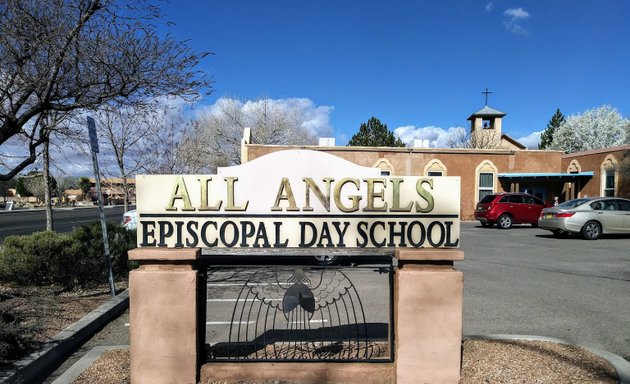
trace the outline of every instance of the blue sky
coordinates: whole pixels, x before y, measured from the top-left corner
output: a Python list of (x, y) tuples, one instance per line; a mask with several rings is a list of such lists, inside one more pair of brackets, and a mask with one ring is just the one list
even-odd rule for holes
[(234, 97), (244, 101), (265, 98), (280, 100), (300, 99), (306, 107), (323, 114), (318, 134), (336, 137), (338, 145), (346, 144), (362, 123), (374, 115), (396, 132), (432, 139), (452, 127), (467, 126), (466, 117), (484, 106), (483, 90), (487, 87), (492, 91), (487, 105), (507, 113), (503, 124), (504, 132), (517, 139), (542, 131), (557, 108), (567, 116), (606, 104), (616, 107), (624, 117), (630, 117), (630, 22), (630, 2), (625, 0), (573, 1), (360, 1), (236, 1), (173, 1), (163, 8), (165, 18), (174, 23), (168, 31), (178, 39), (186, 39), (193, 48), (214, 53), (203, 61), (201, 68), (214, 77), (215, 91), (201, 102), (210, 106), (222, 97)]

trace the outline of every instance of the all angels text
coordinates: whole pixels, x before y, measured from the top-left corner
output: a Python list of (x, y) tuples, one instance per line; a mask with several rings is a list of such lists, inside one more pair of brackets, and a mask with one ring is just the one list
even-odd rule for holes
[[(275, 198), (267, 212), (248, 213), (249, 199), (237, 200), (243, 195), (235, 193), (238, 177), (225, 177), (212, 183), (213, 177), (197, 178), (198, 198), (194, 205), (184, 178), (178, 175), (163, 213), (140, 213), (140, 246), (209, 247), (261, 247), (265, 248), (354, 247), (457, 247), (459, 243), (458, 232), (452, 229), (458, 214), (432, 214), (435, 204), (434, 178), (417, 178), (411, 196), (402, 202), (402, 189), (405, 178), (345, 178), (338, 180), (331, 178), (322, 178), (319, 184), (312, 178), (303, 178), (304, 195), (296, 196), (289, 178), (281, 178)], [(224, 200), (210, 189), (217, 186), (225, 188)], [(317, 213), (311, 203), (316, 200), (319, 204)], [(331, 213), (331, 204), (338, 209)]]

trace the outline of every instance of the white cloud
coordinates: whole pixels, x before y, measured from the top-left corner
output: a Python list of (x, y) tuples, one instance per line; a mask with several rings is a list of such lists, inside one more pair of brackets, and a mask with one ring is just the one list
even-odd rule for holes
[(491, 12), (494, 7), (494, 6), (493, 2), (488, 2), (490, 3), (487, 3), (485, 7), (485, 11), (488, 13)]
[(536, 149), (538, 148), (538, 144), (541, 142), (541, 138), (540, 138), (542, 131), (536, 131), (526, 136), (521, 137), (517, 139), (516, 140), (527, 147), (528, 148), (532, 149)]
[(399, 127), (394, 130), (394, 134), (402, 140), (408, 146), (413, 145), (413, 141), (417, 139), (420, 140), (429, 140), (429, 146), (433, 148), (448, 148), (448, 139), (454, 134), (459, 131), (463, 127), (451, 127), (446, 130), (442, 128), (433, 126), (420, 127), (416, 127), (412, 125)]
[(526, 19), (530, 17), (530, 15), (528, 12), (521, 8), (510, 8), (512, 9), (508, 9), (503, 13), (508, 16), (515, 20), (522, 19)]
[(513, 33), (523, 35), (527, 34), (527, 30), (521, 25), (521, 22), (529, 18), (530, 16), (529, 12), (519, 7), (520, 8), (511, 8), (504, 11), (504, 15), (509, 18), (503, 22), (503, 24), (507, 30)]

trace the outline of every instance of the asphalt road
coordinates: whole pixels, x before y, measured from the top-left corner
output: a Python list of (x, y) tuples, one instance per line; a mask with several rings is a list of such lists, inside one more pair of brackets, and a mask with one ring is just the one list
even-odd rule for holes
[[(45, 230), (46, 224), (46, 217), (44, 209), (32, 209), (28, 210), (19, 210), (8, 212), (0, 212), (0, 242), (6, 237), (10, 235), (23, 235)], [(58, 232), (69, 232), (75, 227), (79, 226), (100, 220), (100, 214), (97, 206), (92, 207), (58, 208), (53, 208), (54, 229)], [(106, 206), (104, 209), (106, 220), (117, 223), (121, 222), (124, 209), (123, 206)]]
[(465, 253), (465, 261), (456, 263), (456, 268), (464, 272), (464, 335), (496, 333), (537, 335), (560, 338), (577, 343), (585, 343), (597, 348), (615, 353), (630, 361), (630, 235), (618, 236), (607, 236), (595, 241), (587, 241), (577, 237), (558, 239), (552, 237), (550, 232), (528, 226), (516, 226), (509, 230), (482, 227), (475, 223), (463, 223), (461, 229), (461, 247)]

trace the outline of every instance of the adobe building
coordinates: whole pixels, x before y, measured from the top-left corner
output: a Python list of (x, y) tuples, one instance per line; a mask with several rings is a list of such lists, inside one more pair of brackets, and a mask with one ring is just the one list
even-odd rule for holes
[[(484, 146), (494, 149), (466, 149), (410, 147), (336, 147), (332, 139), (320, 140), (326, 145), (320, 146), (255, 145), (249, 129), (245, 129), (241, 149), (241, 163), (247, 162), (271, 152), (297, 148), (324, 151), (364, 166), (380, 168), (383, 175), (404, 176), (461, 176), (461, 220), (472, 220), (476, 203), (486, 194), (502, 192), (526, 192), (537, 196), (551, 205), (557, 196), (560, 202), (579, 197), (590, 196), (611, 196), (630, 197), (630, 177), (622, 170), (630, 168), (630, 145), (570, 154), (565, 154), (561, 151), (539, 150), (530, 150), (502, 132), (502, 119), (507, 114), (486, 106), (468, 118), (471, 123), (471, 137), (485, 142)], [(495, 145), (488, 145), (488, 137), (495, 141)]]

